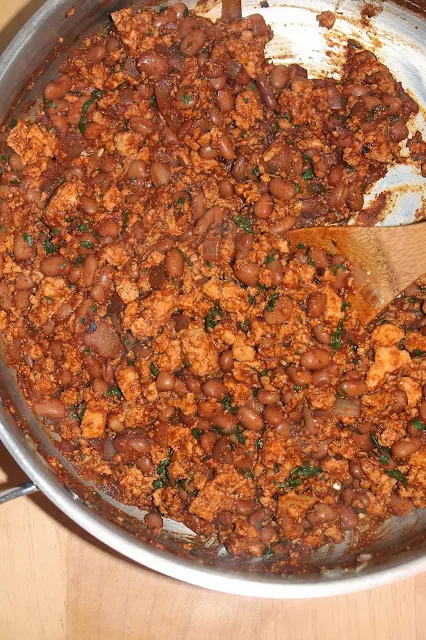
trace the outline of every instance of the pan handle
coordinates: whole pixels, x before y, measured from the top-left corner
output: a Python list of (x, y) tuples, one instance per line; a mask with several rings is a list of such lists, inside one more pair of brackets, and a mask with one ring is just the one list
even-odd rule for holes
[(0, 492), (0, 505), (4, 503), (19, 497), (31, 494), (38, 491), (38, 489), (34, 483), (29, 481), (20, 485), (1, 491)]

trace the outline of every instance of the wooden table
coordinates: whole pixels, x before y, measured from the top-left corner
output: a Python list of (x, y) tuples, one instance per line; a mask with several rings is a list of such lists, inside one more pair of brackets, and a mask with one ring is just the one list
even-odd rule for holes
[[(347, 640), (426, 640), (426, 575), (371, 592), (312, 601), (275, 601), (224, 595), (183, 584), (145, 569), (123, 558), (92, 538), (60, 512), (42, 495), (37, 494), (6, 504), (0, 508), (0, 640), (160, 640), (171, 637), (175, 640), (212, 640), (219, 638), (234, 640)], [(43, 2), (39, 0), (0, 0), (0, 51), (8, 43), (16, 31)], [(25, 476), (4, 450), (0, 447), (0, 484), (12, 486), (25, 480)]]

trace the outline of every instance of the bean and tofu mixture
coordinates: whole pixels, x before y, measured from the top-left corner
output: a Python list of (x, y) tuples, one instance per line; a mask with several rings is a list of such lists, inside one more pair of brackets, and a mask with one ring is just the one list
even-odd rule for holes
[[(62, 452), (83, 475), (121, 502), (147, 510), (146, 525), (160, 531), (165, 517), (180, 521), (202, 537), (216, 534), (231, 555), (287, 557), (296, 561), (301, 553), (328, 543), (339, 543), (366, 518), (378, 521), (426, 506), (426, 290), (421, 282), (410, 287), (372, 327), (362, 326), (347, 299), (354, 280), (346, 257), (302, 245), (292, 246), (285, 235), (292, 228), (345, 222), (363, 207), (365, 191), (401, 158), (401, 143), (410, 136), (406, 122), (419, 111), (416, 103), (374, 54), (349, 41), (340, 79), (311, 79), (300, 64), (272, 65), (263, 52), (273, 33), (259, 14), (229, 24), (201, 18), (180, 3), (168, 8), (117, 11), (106, 28), (77, 44), (45, 90), (38, 108), (22, 119), (8, 122), (1, 151), (0, 219), (0, 326), (6, 354), (26, 399)], [(426, 146), (418, 132), (407, 142), (421, 171), (426, 169)]]

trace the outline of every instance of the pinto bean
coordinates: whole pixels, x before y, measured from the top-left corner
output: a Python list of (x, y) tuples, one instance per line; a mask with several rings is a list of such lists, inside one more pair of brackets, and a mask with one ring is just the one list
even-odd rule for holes
[(394, 124), (393, 123), (389, 129), (390, 136), (392, 140), (396, 142), (400, 142), (409, 136), (409, 131), (407, 126), (403, 119), (399, 119)]
[(184, 258), (182, 252), (176, 248), (172, 248), (167, 252), (165, 260), (165, 270), (169, 278), (176, 279), (182, 278), (184, 273)]
[(31, 277), (26, 275), (23, 273), (19, 273), (16, 275), (15, 284), (15, 288), (19, 291), (24, 291), (30, 289), (34, 286), (34, 282), (32, 281)]
[(331, 335), (329, 330), (324, 327), (325, 326), (318, 324), (320, 325), (316, 325), (312, 330), (312, 333), (315, 339), (321, 344), (330, 344), (331, 340)]
[(150, 134), (153, 131), (154, 127), (153, 123), (149, 120), (145, 118), (138, 116), (134, 116), (129, 119), (129, 126), (132, 131), (141, 135), (146, 136)]
[(296, 187), (294, 183), (289, 181), (282, 178), (273, 178), (269, 183), (269, 192), (275, 197), (286, 202), (290, 201), (295, 197), (297, 192)]
[(349, 470), (352, 477), (358, 480), (362, 480), (363, 479), (363, 475), (361, 465), (355, 460), (353, 459), (349, 461)]
[(248, 233), (239, 233), (236, 239), (235, 246), (235, 256), (236, 260), (244, 260), (252, 248), (253, 244), (253, 235)]
[(274, 309), (270, 312), (266, 307), (263, 313), (264, 318), (266, 323), (271, 326), (279, 325), (289, 320), (293, 311), (294, 307), (294, 303), (287, 297), (281, 297), (277, 302)]
[(348, 196), (348, 187), (344, 184), (340, 184), (335, 187), (328, 197), (329, 206), (333, 209), (341, 209), (345, 204), (346, 200)]
[(171, 178), (171, 175), (167, 165), (161, 162), (155, 161), (152, 165), (150, 170), (151, 178), (155, 186), (163, 186), (168, 184)]
[(246, 407), (240, 407), (237, 412), (237, 416), (242, 425), (247, 429), (254, 431), (260, 431), (264, 427), (264, 423), (261, 417), (254, 411)]
[(354, 432), (351, 435), (354, 443), (356, 447), (360, 449), (361, 451), (368, 452), (372, 450), (372, 441), (369, 433), (361, 434)]
[(395, 493), (393, 493), (390, 500), (389, 509), (393, 514), (402, 517), (410, 514), (414, 509), (414, 505), (413, 501), (409, 498), (403, 498), (399, 496)]
[(286, 373), (289, 378), (294, 384), (303, 386), (306, 385), (311, 384), (312, 380), (312, 373), (305, 368), (292, 365), (286, 368)]
[(328, 175), (328, 181), (331, 186), (336, 186), (340, 184), (342, 180), (343, 176), (343, 165), (339, 164), (336, 164), (332, 166)]
[(67, 136), (69, 129), (69, 125), (65, 117), (59, 114), (52, 114), (48, 116), (53, 126), (56, 130), (59, 138), (64, 138)]
[(216, 102), (218, 106), (222, 113), (227, 113), (233, 110), (234, 104), (234, 99), (230, 92), (226, 89), (221, 89), (223, 90), (218, 91), (216, 98)]
[(138, 66), (142, 73), (143, 73), (149, 78), (155, 81), (162, 80), (169, 72), (169, 65), (166, 58), (153, 52), (146, 52), (139, 57), (138, 62)]
[(290, 72), (289, 68), (283, 65), (276, 65), (272, 70), (270, 76), (270, 84), (273, 88), (277, 90), (281, 90), (285, 88), (288, 84), (290, 77)]
[(337, 391), (340, 395), (351, 398), (356, 398), (362, 396), (368, 392), (368, 388), (366, 383), (361, 379), (348, 379), (350, 380), (345, 380), (339, 383), (337, 387)]
[(38, 415), (42, 417), (53, 419), (60, 419), (65, 417), (66, 413), (66, 408), (63, 402), (56, 398), (51, 398), (41, 401), (35, 402), (32, 407), (34, 412)]
[(146, 454), (150, 453), (151, 447), (150, 443), (146, 436), (145, 432), (140, 429), (133, 432), (115, 436), (113, 443), (115, 450), (119, 453), (130, 453), (135, 452), (141, 454)]
[(348, 208), (352, 211), (360, 211), (364, 204), (364, 198), (362, 190), (359, 184), (353, 184), (348, 188), (347, 203)]
[(338, 513), (336, 509), (324, 503), (317, 503), (312, 510), (306, 517), (309, 523), (314, 527), (320, 526), (325, 523), (334, 522), (338, 517)]
[(229, 349), (222, 352), (219, 358), (219, 366), (222, 372), (224, 373), (228, 373), (232, 370), (233, 366), (233, 354), (232, 349)]
[(175, 377), (168, 371), (163, 370), (159, 372), (159, 373), (156, 379), (156, 387), (157, 391), (162, 392), (172, 391), (175, 387), (176, 381)]
[(224, 179), (226, 180), (221, 180), (218, 184), (220, 194), (222, 198), (229, 198), (233, 196), (234, 194), (234, 189), (233, 185), (231, 181)]
[(200, 29), (194, 29), (187, 34), (180, 43), (179, 48), (180, 53), (186, 56), (191, 57), (196, 57), (201, 50), (204, 46), (207, 37), (205, 32)]
[(277, 393), (263, 389), (262, 389), (257, 393), (257, 398), (260, 403), (264, 405), (270, 405), (275, 404), (277, 403), (279, 399), (279, 395)]
[(147, 170), (147, 165), (145, 161), (141, 160), (133, 160), (129, 166), (126, 173), (127, 178), (131, 180), (139, 180), (144, 179), (147, 175), (148, 171)]
[(329, 366), (331, 359), (330, 353), (326, 349), (318, 348), (314, 348), (301, 355), (300, 362), (301, 366), (309, 370), (313, 371), (317, 371), (325, 368)]
[(259, 92), (261, 98), (265, 105), (268, 109), (273, 110), (277, 109), (278, 103), (273, 90), (269, 82), (269, 78), (264, 74), (260, 74), (256, 79), (256, 85)]
[(271, 196), (267, 194), (263, 194), (256, 202), (253, 207), (253, 211), (256, 217), (260, 219), (265, 219), (269, 218), (273, 210), (273, 201)]
[(356, 512), (351, 508), (345, 505), (338, 505), (338, 511), (342, 528), (345, 530), (351, 530), (355, 529), (358, 525), (358, 516)]
[(222, 157), (226, 160), (233, 160), (235, 156), (235, 152), (233, 140), (229, 135), (225, 134), (218, 140), (217, 145), (219, 151)]
[(394, 457), (401, 459), (409, 457), (418, 450), (421, 446), (421, 442), (420, 438), (412, 438), (410, 441), (406, 440), (401, 440), (393, 444), (391, 448), (391, 452)]
[(18, 262), (27, 260), (32, 257), (33, 253), (33, 245), (34, 239), (28, 234), (15, 234), (14, 238), (13, 249), (14, 257)]
[(285, 420), (284, 412), (278, 405), (274, 404), (270, 404), (265, 407), (263, 415), (264, 419), (267, 423), (267, 424), (271, 426), (276, 427), (280, 424), (282, 424)]
[(72, 84), (72, 78), (69, 76), (64, 74), (55, 80), (51, 81), (44, 88), (44, 96), (47, 101), (54, 101), (66, 95), (70, 91)]
[(234, 266), (234, 275), (239, 281), (248, 286), (256, 286), (258, 279), (259, 266), (255, 263), (247, 261), (238, 266)]
[(316, 319), (320, 317), (323, 313), (325, 309), (327, 302), (327, 298), (325, 293), (318, 292), (309, 295), (307, 302), (307, 312), (310, 318)]
[(218, 378), (211, 378), (202, 384), (202, 389), (204, 393), (207, 397), (214, 398), (220, 401), (225, 395), (226, 391), (225, 386), (222, 381)]
[(216, 426), (223, 430), (228, 435), (236, 427), (237, 423), (237, 419), (233, 414), (228, 412), (229, 413), (219, 414), (211, 418), (211, 422), (212, 426)]

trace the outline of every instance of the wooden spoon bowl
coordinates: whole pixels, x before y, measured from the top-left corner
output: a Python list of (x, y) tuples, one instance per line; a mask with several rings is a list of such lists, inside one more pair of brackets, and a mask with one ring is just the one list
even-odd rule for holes
[(299, 229), (288, 232), (290, 247), (293, 251), (299, 243), (307, 247), (319, 247), (332, 254), (341, 254), (351, 261), (360, 284), (349, 296), (351, 305), (357, 310), (362, 321), (369, 322), (375, 317), (398, 295), (414, 281), (426, 272), (426, 222), (396, 227), (376, 227), (336, 226)]

